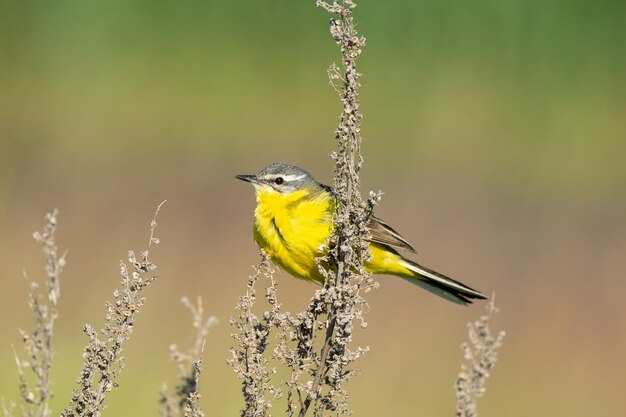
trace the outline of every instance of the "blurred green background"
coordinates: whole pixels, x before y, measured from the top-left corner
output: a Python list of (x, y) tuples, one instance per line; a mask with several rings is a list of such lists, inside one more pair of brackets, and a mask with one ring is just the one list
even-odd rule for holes
[[(82, 361), (82, 323), (102, 324), (105, 303), (118, 281), (118, 262), (128, 248), (143, 249), (155, 206), (166, 198), (157, 233), (163, 243), (152, 252), (160, 271), (127, 349), (127, 366), (120, 379), (121, 388), (110, 395), (108, 416), (155, 415), (161, 381), (175, 382), (176, 368), (167, 362), (169, 343), (189, 343), (193, 331), (179, 297), (202, 295), (206, 310), (222, 319), (206, 341), (202, 400), (208, 416), (236, 415), (242, 404), (238, 379), (226, 365), (232, 310), (258, 257), (251, 235), (253, 191), (232, 176), (255, 171), (276, 160), (294, 163), (310, 170), (320, 181), (331, 182), (333, 135), (340, 106), (326, 78), (326, 69), (339, 55), (328, 31), (328, 16), (310, 1), (0, 1), (0, 393), (6, 400), (18, 398), (11, 345), (21, 345), (16, 328), (31, 326), (22, 269), (33, 279), (42, 275), (41, 255), (31, 236), (51, 208), (60, 208), (59, 246), (68, 250), (56, 336), (56, 361), (53, 375), (56, 411), (66, 406)], [(420, 252), (417, 260), (489, 293), (495, 291), (501, 312), (492, 325), (509, 333), (479, 409), (483, 416), (509, 415), (623, 416), (626, 411), (623, 376), (626, 372), (626, 216), (626, 3), (618, 1), (523, 0), (428, 1), (363, 2), (355, 12), (359, 30), (369, 40), (361, 59), (364, 145), (363, 191), (380, 189), (386, 192), (378, 213), (408, 238)], [(369, 327), (357, 340), (373, 350), (357, 364), (363, 372), (348, 386), (355, 416), (454, 414), (453, 382), (463, 355), (458, 346), (465, 339), (466, 323), (485, 312), (480, 304), (465, 309), (446, 303), (398, 279), (381, 276), (381, 288), (370, 295)], [(286, 308), (302, 309), (315, 287), (277, 274)]]

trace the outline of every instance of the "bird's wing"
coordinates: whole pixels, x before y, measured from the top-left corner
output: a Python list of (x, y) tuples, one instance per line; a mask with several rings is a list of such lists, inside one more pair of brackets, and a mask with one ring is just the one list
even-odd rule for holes
[(417, 252), (403, 237), (392, 228), (380, 219), (374, 216), (371, 216), (367, 226), (368, 226), (370, 233), (372, 242), (378, 243), (390, 246), (390, 247), (403, 249), (415, 253)]

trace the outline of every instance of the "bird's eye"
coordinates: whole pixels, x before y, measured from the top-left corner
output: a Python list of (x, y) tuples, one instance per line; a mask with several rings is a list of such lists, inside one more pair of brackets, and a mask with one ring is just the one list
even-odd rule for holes
[(275, 181), (274, 179), (275, 184), (280, 185), (284, 183), (284, 179), (281, 177), (277, 177), (276, 179), (275, 177)]

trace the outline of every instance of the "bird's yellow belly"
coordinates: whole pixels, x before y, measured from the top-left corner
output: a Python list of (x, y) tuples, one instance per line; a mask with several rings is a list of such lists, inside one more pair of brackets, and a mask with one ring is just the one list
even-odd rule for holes
[(279, 198), (275, 195), (262, 193), (257, 196), (258, 204), (255, 213), (254, 237), (258, 245), (267, 252), (278, 266), (294, 276), (309, 281), (323, 282), (323, 277), (319, 271), (316, 259), (324, 254), (324, 247), (332, 231), (332, 214), (334, 210), (329, 193), (319, 193), (313, 196), (305, 190), (294, 192), (287, 197)]
[(283, 219), (284, 221), (274, 218), (256, 218), (254, 232), (254, 236), (256, 243), (271, 256), (274, 263), (295, 277), (310, 281), (323, 282), (323, 277), (319, 271), (316, 259), (324, 254), (325, 243), (331, 232), (329, 224), (316, 221), (308, 221), (304, 219)]

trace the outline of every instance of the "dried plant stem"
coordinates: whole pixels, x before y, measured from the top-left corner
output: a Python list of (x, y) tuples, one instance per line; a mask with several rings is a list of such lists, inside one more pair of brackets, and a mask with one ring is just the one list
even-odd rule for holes
[[(59, 257), (55, 239), (58, 212), (56, 209), (46, 215), (46, 222), (42, 231), (33, 233), (34, 239), (41, 244), (44, 255), (46, 277), (45, 284), (47, 291), (46, 300), (41, 296), (38, 285), (34, 282), (30, 283), (28, 304), (35, 319), (35, 328), (30, 332), (20, 329), (25, 355), (28, 359), (24, 360), (14, 351), (18, 374), (22, 416), (27, 417), (50, 417), (49, 400), (53, 395), (50, 389), (50, 375), (54, 354), (52, 343), (54, 324), (58, 316), (57, 303), (60, 296), (60, 276), (65, 263), (65, 254)], [(26, 374), (26, 368), (29, 368), (34, 376), (34, 390), (28, 385)], [(8, 408), (3, 405), (3, 410), (6, 417), (12, 416), (12, 406)]]
[[(330, 321), (330, 323), (326, 331), (324, 342), (321, 353), (320, 362), (315, 373), (311, 390), (314, 393), (318, 393), (325, 367), (326, 362), (327, 362), (336, 323), (336, 318), (333, 317)], [(310, 407), (313, 397), (311, 393), (309, 393), (302, 404), (298, 416), (300, 417), (304, 417)]]
[(249, 277), (246, 294), (241, 297), (236, 307), (239, 311), (238, 319), (231, 319), (230, 324), (238, 331), (231, 336), (238, 342), (238, 346), (231, 348), (232, 359), (228, 361), (242, 382), (242, 390), (245, 402), (245, 406), (240, 415), (246, 417), (266, 416), (271, 405), (270, 395), (279, 396), (280, 392), (270, 381), (270, 377), (274, 370), (269, 370), (268, 361), (264, 354), (268, 344), (273, 318), (269, 312), (265, 312), (261, 319), (254, 314), (253, 309), (256, 299), (255, 283), (262, 277), (271, 277), (274, 271), (270, 264), (269, 257), (266, 253), (262, 251), (260, 264), (255, 267), (255, 274)]
[(192, 325), (196, 331), (193, 343), (186, 353), (179, 350), (178, 346), (174, 344), (170, 346), (170, 357), (179, 367), (179, 382), (176, 386), (174, 394), (170, 394), (165, 385), (161, 392), (161, 417), (177, 417), (182, 414), (186, 417), (200, 417), (205, 416), (199, 405), (200, 394), (199, 389), (199, 380), (202, 370), (202, 362), (201, 358), (205, 341), (211, 327), (219, 322), (215, 316), (204, 317), (204, 311), (201, 297), (198, 297), (196, 305), (192, 304), (187, 297), (183, 297), (181, 301), (189, 310), (192, 316)]
[(84, 331), (88, 335), (89, 341), (83, 352), (84, 362), (82, 370), (77, 380), (78, 386), (74, 391), (69, 406), (60, 414), (64, 417), (92, 416), (99, 417), (107, 394), (118, 385), (116, 381), (124, 366), (123, 348), (132, 333), (136, 316), (145, 302), (144, 298), (139, 294), (157, 278), (150, 272), (157, 268), (155, 264), (148, 259), (149, 251), (153, 243), (158, 245), (159, 241), (154, 235), (156, 225), (156, 217), (161, 207), (165, 202), (158, 206), (150, 227), (150, 236), (147, 249), (142, 252), (138, 260), (133, 251), (129, 251), (128, 260), (132, 268), (130, 272), (125, 262), (120, 261), (121, 288), (114, 291), (114, 303), (107, 302), (107, 312), (104, 326), (99, 332), (89, 324), (84, 325)]
[[(358, 91), (360, 74), (357, 69), (357, 59), (366, 40), (357, 33), (351, 11), (357, 6), (354, 1), (348, 0), (328, 2), (317, 0), (316, 4), (335, 16), (331, 20), (330, 32), (340, 49), (342, 67), (333, 64), (328, 71), (331, 84), (339, 95), (343, 106), (338, 127), (335, 132), (338, 150), (331, 155), (335, 163), (334, 192), (339, 203), (334, 218), (334, 232), (328, 243), (329, 253), (319, 265), (326, 279), (327, 301), (324, 342), (313, 378), (313, 382), (300, 409), (298, 416), (304, 417), (314, 403), (314, 415), (321, 415), (324, 409), (348, 413), (345, 393), (341, 385), (355, 372), (345, 371), (346, 367), (360, 356), (366, 349), (349, 350), (348, 345), (352, 338), (354, 320), (363, 320), (361, 309), (365, 303), (360, 290), (367, 290), (373, 286), (371, 276), (365, 272), (364, 263), (369, 257), (368, 232), (365, 226), (373, 207), (381, 197), (373, 193), (366, 205), (362, 204), (359, 188), (359, 172), (362, 166), (361, 145), (361, 118)], [(329, 388), (325, 394), (321, 391), (322, 381)]]
[(184, 403), (183, 409), (184, 417), (204, 417), (204, 414), (199, 405), (199, 402), (201, 395), (199, 391), (199, 379), (203, 369), (202, 365), (202, 361), (200, 359), (193, 362), (192, 373), (190, 381), (194, 381), (189, 385), (193, 386), (193, 390), (190, 391)]
[(477, 400), (484, 395), (486, 381), (490, 374), (490, 370), (494, 367), (497, 360), (497, 351), (502, 345), (505, 334), (504, 330), (499, 332), (494, 336), (489, 326), (494, 314), (499, 311), (495, 306), (495, 293), (487, 306), (488, 313), (482, 316), (476, 321), (468, 324), (469, 343), (464, 343), (460, 346), (464, 352), (464, 356), (468, 363), (462, 365), (455, 384), (457, 401), (456, 412), (456, 417), (477, 417)]
[[(335, 163), (334, 193), (337, 204), (333, 219), (334, 231), (318, 261), (319, 269), (325, 280), (323, 287), (315, 291), (305, 310), (295, 316), (287, 312), (282, 312), (268, 256), (263, 252), (261, 262), (248, 282), (247, 292), (238, 303), (239, 316), (230, 323), (237, 330), (233, 336), (238, 346), (233, 348), (230, 363), (241, 380), (245, 403), (241, 415), (247, 417), (268, 415), (271, 404), (268, 394), (277, 396), (282, 393), (269, 379), (275, 372), (264, 355), (270, 342), (270, 332), (275, 329), (277, 342), (272, 357), (292, 372), (287, 382), (287, 416), (303, 417), (312, 412), (313, 416), (350, 414), (344, 383), (357, 373), (351, 366), (368, 348), (349, 348), (356, 320), (365, 328), (363, 313), (366, 302), (362, 295), (377, 285), (363, 267), (369, 256), (367, 223), (374, 205), (380, 200), (380, 194), (372, 194), (364, 205), (359, 192), (359, 172), (362, 164), (361, 151), (361, 134), (358, 92), (360, 75), (356, 67), (356, 61), (366, 40), (357, 34), (352, 17), (355, 1), (349, 0), (328, 2), (317, 0), (316, 5), (333, 14), (330, 31), (341, 51), (341, 69), (333, 64), (328, 71), (331, 84), (340, 97), (343, 107), (335, 134), (338, 150), (330, 155)], [(258, 317), (252, 312), (257, 301), (255, 285), (262, 277), (269, 280), (264, 298), (272, 308)]]

